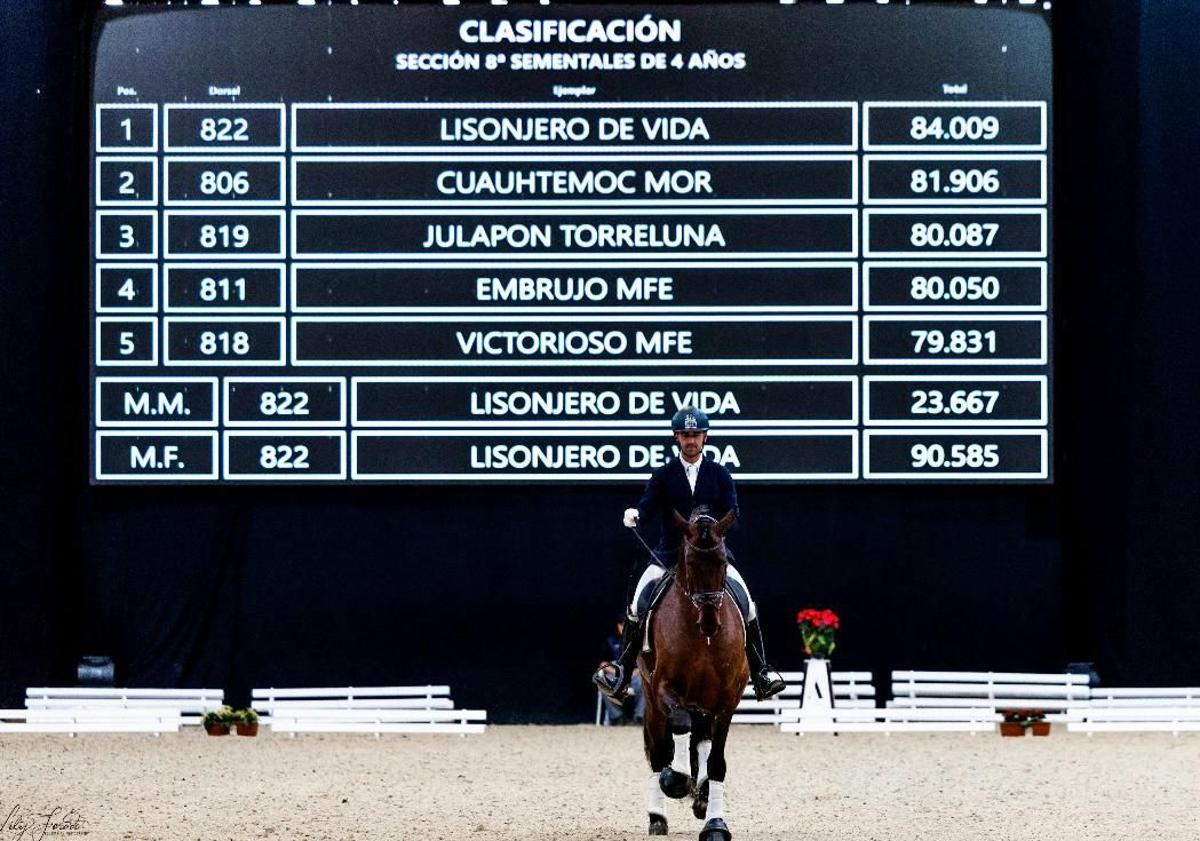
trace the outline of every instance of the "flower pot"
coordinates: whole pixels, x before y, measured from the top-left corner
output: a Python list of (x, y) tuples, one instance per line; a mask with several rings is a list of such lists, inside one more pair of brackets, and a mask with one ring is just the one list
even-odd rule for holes
[(1046, 721), (1036, 721), (1031, 723), (1030, 728), (1033, 736), (1048, 736), (1050, 733), (1051, 723)]
[(253, 737), (257, 735), (258, 729), (258, 722), (246, 723), (238, 722), (236, 725), (236, 729), (237, 735)]
[(204, 725), (207, 734), (211, 736), (219, 736), (228, 735), (230, 731), (229, 725), (224, 723), (212, 723)]
[(1003, 736), (1011, 736), (1020, 737), (1025, 735), (1025, 729), (1022, 724), (1014, 722), (1000, 722), (1000, 734)]

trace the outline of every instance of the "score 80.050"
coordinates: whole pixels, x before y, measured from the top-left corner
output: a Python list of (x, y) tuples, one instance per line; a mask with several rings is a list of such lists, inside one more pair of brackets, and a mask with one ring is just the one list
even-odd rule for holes
[(928, 276), (918, 275), (911, 278), (910, 295), (913, 300), (983, 301), (996, 301), (1002, 292), (999, 278), (995, 276), (951, 276), (948, 281), (940, 276), (934, 275)]

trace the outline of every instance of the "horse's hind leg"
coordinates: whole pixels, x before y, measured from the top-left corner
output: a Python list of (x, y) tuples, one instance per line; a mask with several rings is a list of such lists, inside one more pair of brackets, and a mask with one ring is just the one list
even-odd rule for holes
[(652, 770), (647, 779), (645, 791), (646, 805), (649, 821), (648, 835), (668, 835), (668, 826), (665, 814), (665, 797), (659, 783), (661, 771), (668, 766), (673, 756), (674, 746), (666, 716), (657, 704), (648, 703), (646, 709), (643, 725), (644, 742), (646, 755)]
[(731, 835), (724, 820), (725, 778), (727, 768), (725, 754), (725, 748), (732, 716), (727, 714), (714, 721), (711, 750), (708, 760), (708, 799), (704, 816), (705, 824), (699, 835), (699, 841), (729, 841)]
[(680, 799), (687, 796), (691, 791), (692, 785), (690, 751), (691, 716), (686, 709), (676, 705), (669, 708), (667, 721), (673, 744), (672, 755), (669, 765), (661, 770), (659, 780), (661, 789), (669, 798)]

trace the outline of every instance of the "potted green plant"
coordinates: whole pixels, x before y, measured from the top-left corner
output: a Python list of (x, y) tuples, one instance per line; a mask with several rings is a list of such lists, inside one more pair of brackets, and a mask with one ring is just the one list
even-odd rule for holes
[(1004, 719), (999, 726), (1001, 736), (1008, 737), (1023, 737), (1025, 734), (1025, 728), (1024, 724), (1016, 715), (1017, 711), (1002, 711)]
[(228, 735), (230, 731), (230, 726), (234, 719), (232, 708), (227, 705), (223, 705), (215, 710), (206, 711), (202, 719), (202, 723), (208, 735), (215, 736)]
[(251, 708), (245, 708), (234, 711), (234, 719), (237, 735), (242, 736), (248, 736), (252, 737), (257, 735), (259, 725), (257, 713)]
[(1045, 715), (1040, 711), (1035, 711), (1036, 717), (1031, 720), (1029, 724), (1029, 728), (1033, 736), (1049, 736), (1051, 726), (1049, 721), (1045, 720)]
[(832, 610), (810, 609), (801, 610), (797, 615), (796, 620), (799, 628), (806, 657), (824, 659), (831, 656), (836, 646), (835, 633), (840, 627), (840, 620)]
[(1050, 725), (1045, 719), (1045, 714), (1043, 710), (1033, 709), (1009, 709), (1000, 711), (1003, 716), (1003, 720), (1000, 725), (1001, 736), (1024, 736), (1026, 728), (1031, 730), (1034, 736), (1045, 736), (1049, 734)]

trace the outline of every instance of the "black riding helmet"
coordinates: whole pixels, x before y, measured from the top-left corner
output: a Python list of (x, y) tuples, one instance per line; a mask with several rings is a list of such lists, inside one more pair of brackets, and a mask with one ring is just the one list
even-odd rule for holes
[(702, 411), (693, 407), (684, 407), (674, 414), (671, 424), (672, 432), (706, 432), (710, 429), (708, 416)]

